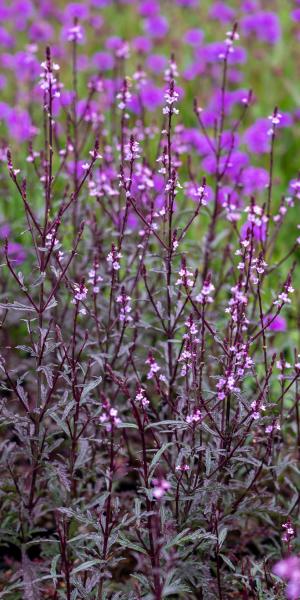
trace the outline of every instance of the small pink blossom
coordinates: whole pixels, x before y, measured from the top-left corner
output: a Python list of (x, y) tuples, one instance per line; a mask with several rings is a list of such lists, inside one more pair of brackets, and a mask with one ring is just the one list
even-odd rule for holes
[(160, 500), (166, 493), (170, 488), (171, 487), (168, 481), (167, 481), (163, 478), (154, 478), (152, 482), (154, 487), (153, 492), (153, 496), (158, 500)]

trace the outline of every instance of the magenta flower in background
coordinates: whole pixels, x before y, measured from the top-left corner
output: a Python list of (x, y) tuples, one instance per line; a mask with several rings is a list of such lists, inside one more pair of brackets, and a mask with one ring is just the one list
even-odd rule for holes
[(101, 71), (111, 70), (113, 68), (114, 64), (114, 59), (110, 53), (103, 51), (95, 53), (92, 59), (93, 64)]
[(193, 128), (185, 128), (181, 134), (181, 142), (187, 145), (187, 150), (193, 149), (197, 150), (198, 153), (202, 155), (206, 155), (211, 152), (211, 148), (209, 143), (205, 135), (200, 132), (199, 129)]
[(26, 29), (27, 25), (29, 19), (33, 17), (34, 13), (34, 7), (33, 3), (29, 0), (18, 0), (13, 2), (11, 8), (14, 19), (14, 25), (15, 29), (21, 31)]
[(275, 332), (285, 332), (287, 329), (287, 323), (285, 318), (280, 315), (279, 315), (274, 318), (270, 316), (265, 318), (264, 320), (264, 324), (267, 325), (270, 323), (269, 327), (268, 325), (268, 330)]
[(245, 16), (245, 17), (241, 19), (240, 24), (243, 34), (247, 36), (251, 35), (255, 36), (259, 40), (271, 44), (276, 44), (279, 40), (281, 36), (281, 28), (278, 16), (272, 12), (262, 12), (264, 11)]
[(49, 42), (54, 36), (54, 29), (50, 24), (45, 21), (39, 21), (34, 23), (30, 26), (28, 34), (32, 42)]
[(151, 54), (147, 59), (146, 64), (149, 69), (155, 73), (159, 73), (163, 71), (165, 68), (167, 64), (167, 59), (164, 55), (156, 54)]
[[(9, 238), (11, 234), (11, 228), (9, 224), (4, 224), (0, 226), (0, 240), (4, 240), (8, 239), (7, 251), (8, 257), (11, 262), (15, 265), (20, 265), (26, 260), (27, 254), (24, 248), (21, 244), (12, 241), (7, 238)], [(2, 256), (4, 251), (2, 244), (1, 252)]]
[(242, 9), (245, 13), (252, 12), (259, 9), (259, 4), (257, 0), (243, 0), (242, 3), (241, 9), (242, 7)]
[[(246, 154), (239, 151), (232, 151), (229, 158), (227, 154), (227, 156), (222, 156), (219, 162), (219, 171), (224, 173), (229, 178), (234, 179), (239, 176), (240, 173), (243, 168), (246, 167), (249, 162), (249, 158)], [(212, 154), (206, 157), (202, 162), (203, 168), (207, 173), (212, 174), (216, 173), (217, 165), (216, 155)]]
[[(226, 52), (227, 47), (225, 42), (213, 42), (204, 46), (202, 52), (205, 59), (208, 63), (220, 62), (224, 60), (224, 56)], [(247, 58), (247, 53), (245, 49), (240, 46), (235, 46), (232, 50), (228, 57), (228, 64), (242, 64), (246, 62)]]
[(282, 112), (280, 113), (281, 115), (280, 121), (278, 124), (278, 128), (290, 127), (293, 123), (293, 118), (292, 114), (286, 112)]
[(25, 250), (23, 246), (16, 242), (10, 242), (9, 240), (7, 249), (8, 255), (8, 256), (11, 262), (16, 265), (21, 265), (26, 259), (27, 255)]
[(40, 64), (35, 55), (32, 53), (24, 51), (21, 51), (16, 53), (13, 57), (13, 62), (14, 68), (18, 78), (22, 80), (34, 80), (38, 78), (40, 73)]
[(85, 31), (81, 25), (78, 25), (74, 26), (70, 22), (69, 25), (64, 25), (61, 30), (61, 40), (64, 42), (71, 42), (75, 40), (75, 38), (77, 43), (82, 44), (85, 42)]
[(219, 188), (218, 197), (218, 203), (223, 206), (225, 204), (227, 205), (228, 203), (233, 206), (238, 207), (242, 205), (242, 202), (236, 190), (233, 189), (229, 186), (223, 186)]
[(205, 69), (205, 63), (200, 61), (201, 60), (197, 60), (189, 65), (183, 72), (182, 75), (186, 80), (191, 81), (195, 79), (198, 76), (204, 73)]
[(32, 139), (37, 132), (37, 130), (32, 123), (29, 113), (27, 111), (19, 109), (15, 109), (10, 111), (7, 117), (7, 125), (9, 128), (11, 136), (18, 142), (23, 142)]
[(235, 15), (235, 11), (234, 9), (223, 2), (214, 2), (209, 11), (209, 15), (212, 19), (220, 21), (222, 23), (231, 23), (234, 21)]
[(235, 105), (242, 105), (243, 100), (248, 97), (248, 91), (244, 89), (238, 89), (233, 91), (227, 91), (223, 97), (221, 90), (216, 90), (213, 94), (211, 100), (209, 104), (209, 109), (215, 111), (219, 113), (223, 105), (224, 100), (224, 109), (227, 114), (233, 109)]
[[(265, 223), (260, 224), (262, 225), (254, 225), (253, 228), (253, 236), (255, 240), (261, 243), (263, 243), (266, 239), (266, 233), (267, 229)], [(246, 239), (248, 230), (252, 231), (252, 224), (249, 220), (242, 225), (242, 226), (240, 230), (240, 234), (241, 240), (242, 240)]]
[(65, 11), (65, 15), (72, 23), (76, 17), (79, 21), (86, 20), (89, 16), (89, 9), (87, 5), (84, 3), (78, 2), (76, 3), (71, 3), (67, 4)]
[(159, 8), (159, 3), (154, 0), (145, 0), (143, 1), (142, 1), (139, 7), (139, 12), (142, 17), (153, 17), (159, 14), (160, 6)]
[(197, 46), (201, 44), (203, 40), (203, 34), (202, 30), (198, 29), (191, 29), (186, 32), (186, 33), (184, 37), (185, 42), (191, 45), (192, 46)]
[(234, 68), (230, 68), (230, 69), (228, 72), (228, 81), (232, 83), (237, 84), (241, 82), (242, 81), (244, 77), (243, 72), (239, 70)]
[(157, 39), (161, 39), (165, 37), (168, 32), (169, 28), (169, 24), (167, 18), (161, 15), (156, 15), (145, 20), (144, 24), (144, 28), (147, 34), (151, 37)]
[(7, 239), (10, 236), (11, 232), (11, 228), (9, 224), (4, 224), (0, 226), (0, 239), (3, 240)]
[(4, 4), (1, 6), (0, 7), (0, 21), (6, 21), (10, 19), (11, 15), (12, 7), (6, 6), (5, 7)]
[(6, 121), (12, 109), (10, 107), (6, 102), (0, 102), (0, 120), (2, 121)]
[(6, 48), (12, 48), (15, 44), (15, 40), (13, 36), (3, 27), (0, 27), (0, 46), (2, 46)]
[(273, 568), (273, 573), (287, 582), (286, 595), (289, 600), (299, 600), (300, 594), (300, 558), (296, 556), (290, 556), (276, 563)]
[(152, 41), (148, 38), (144, 36), (138, 36), (132, 39), (132, 45), (137, 52), (139, 53), (143, 53), (147, 54), (148, 53), (152, 50), (152, 45), (153, 47)]
[(149, 81), (143, 85), (140, 92), (141, 100), (146, 109), (153, 111), (163, 104), (164, 100), (164, 93), (162, 89), (157, 86), (153, 83)]
[(242, 171), (239, 181), (243, 187), (243, 192), (248, 195), (252, 195), (254, 192), (263, 190), (267, 187), (269, 180), (269, 174), (265, 169), (258, 167), (249, 166)]
[(270, 121), (264, 118), (260, 118), (244, 132), (244, 141), (248, 147), (249, 151), (258, 154), (265, 153), (269, 152), (270, 148), (270, 137), (267, 132), (270, 130)]
[(300, 8), (297, 8), (291, 12), (291, 18), (296, 22), (300, 22)]

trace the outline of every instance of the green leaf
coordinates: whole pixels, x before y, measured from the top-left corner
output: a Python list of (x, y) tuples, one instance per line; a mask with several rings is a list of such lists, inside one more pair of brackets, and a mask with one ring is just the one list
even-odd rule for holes
[(72, 570), (71, 575), (75, 575), (74, 574), (84, 570), (87, 570), (93, 567), (95, 565), (100, 563), (99, 559), (93, 559), (95, 560), (90, 560), (83, 563), (79, 565)]
[(167, 448), (173, 445), (172, 441), (167, 443), (163, 444), (161, 448), (157, 451), (152, 460), (149, 467), (149, 476), (151, 477), (153, 473), (152, 472), (159, 461), (161, 457)]
[(89, 383), (84, 386), (81, 395), (81, 400), (85, 399), (93, 389), (97, 387), (102, 380), (102, 377), (100, 376), (93, 380)]

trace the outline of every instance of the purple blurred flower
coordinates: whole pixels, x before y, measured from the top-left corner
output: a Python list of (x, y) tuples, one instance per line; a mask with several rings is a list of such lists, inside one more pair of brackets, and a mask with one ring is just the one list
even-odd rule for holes
[(65, 15), (72, 23), (75, 18), (76, 18), (81, 21), (86, 20), (89, 16), (89, 11), (88, 7), (85, 3), (79, 2), (75, 3), (72, 3), (68, 4), (65, 8)]
[[(213, 42), (203, 47), (203, 55), (206, 61), (210, 63), (218, 62), (222, 61), (227, 49), (225, 42)], [(245, 49), (239, 46), (233, 47), (233, 51), (229, 54), (228, 59), (228, 64), (236, 64), (245, 63), (247, 58), (247, 53)]]
[[(23, 246), (16, 242), (8, 241), (7, 249), (7, 253), (10, 260), (13, 264), (18, 265), (22, 264), (25, 260), (27, 255), (25, 250)], [(0, 226), (0, 239), (5, 240), (10, 237), (11, 232), (11, 228), (9, 224), (4, 224)], [(3, 254), (3, 248), (1, 248), (1, 254)]]
[(11, 48), (13, 47), (15, 43), (15, 39), (14, 38), (4, 27), (0, 27), (0, 45), (1, 45), (7, 48)]
[(267, 153), (270, 149), (270, 137), (268, 134), (270, 127), (270, 121), (264, 118), (260, 118), (251, 126), (245, 131), (244, 136), (244, 140), (250, 151), (257, 154)]
[(142, 17), (153, 17), (159, 14), (159, 6), (158, 2), (155, 1), (157, 0), (145, 0), (143, 1), (142, 1), (139, 8), (139, 12)]
[(146, 63), (147, 67), (152, 71), (156, 73), (162, 72), (165, 68), (167, 63), (167, 59), (165, 56), (157, 54), (153, 54), (148, 57)]
[[(254, 225), (253, 230), (253, 235), (254, 239), (262, 243), (266, 240), (266, 225), (267, 224), (263, 223), (260, 225)], [(249, 220), (242, 225), (240, 232), (240, 236), (243, 241), (247, 236), (247, 232), (248, 230), (252, 231), (252, 224)]]
[(0, 7), (0, 21), (5, 21), (10, 20), (12, 7), (6, 6), (5, 7), (4, 4), (1, 6)]
[(10, 113), (12, 109), (11, 108), (8, 104), (4, 102), (0, 102), (0, 120), (7, 120)]
[(205, 64), (199, 60), (197, 60), (189, 65), (183, 72), (182, 74), (185, 79), (191, 81), (195, 79), (198, 76), (204, 73), (205, 69)]
[(128, 229), (133, 231), (138, 227), (140, 223), (138, 218), (136, 214), (131, 211), (130, 210), (128, 216), (127, 221), (127, 225)]
[(132, 44), (133, 46), (138, 53), (143, 53), (148, 54), (151, 50), (153, 45), (151, 40), (150, 39), (143, 36), (138, 36), (134, 38), (133, 37)]
[(240, 23), (241, 29), (244, 35), (253, 35), (261, 41), (271, 44), (276, 44), (279, 40), (281, 36), (281, 28), (279, 18), (275, 13), (262, 11), (251, 15), (248, 15), (241, 19)]
[(264, 169), (259, 167), (249, 166), (242, 171), (239, 181), (243, 186), (243, 192), (248, 195), (252, 195), (254, 192), (262, 190), (266, 188), (268, 184), (269, 180), (269, 176), (268, 172)]
[(163, 104), (164, 100), (164, 93), (162, 89), (156, 86), (151, 82), (147, 82), (142, 86), (140, 94), (142, 102), (146, 109), (153, 111)]
[(160, 39), (165, 37), (169, 29), (169, 25), (168, 20), (163, 15), (158, 15), (145, 20), (144, 25), (145, 30), (148, 35), (156, 39)]
[(222, 23), (232, 23), (234, 19), (235, 15), (235, 11), (234, 9), (223, 2), (214, 2), (209, 11), (209, 16), (213, 19), (220, 21)]
[(0, 239), (3, 240), (7, 239), (9, 236), (11, 232), (11, 228), (9, 224), (5, 223), (5, 224), (0, 225)]
[(227, 115), (231, 110), (237, 103), (241, 105), (244, 99), (247, 99), (248, 95), (248, 90), (242, 89), (238, 89), (233, 91), (227, 90), (223, 97), (222, 91), (218, 89), (213, 94), (209, 104), (209, 109), (215, 111), (219, 114), (222, 108), (223, 98), (224, 100), (224, 110)]
[(35, 22), (30, 26), (29, 31), (29, 36), (32, 42), (46, 42), (53, 38), (54, 30), (52, 26), (48, 23), (40, 20)]
[(278, 332), (284, 332), (287, 330), (287, 326), (286, 319), (279, 315), (274, 318), (275, 317), (269, 316), (265, 317), (264, 322), (265, 325), (268, 325), (268, 329), (271, 331)]
[(111, 54), (107, 52), (103, 51), (95, 53), (92, 60), (94, 65), (100, 70), (103, 71), (112, 69), (114, 65), (114, 60)]
[(286, 595), (289, 600), (299, 600), (300, 592), (300, 558), (296, 556), (290, 556), (278, 562), (274, 565), (273, 570), (274, 574), (288, 582), (286, 591)]
[(294, 9), (291, 13), (291, 17), (294, 21), (299, 22), (300, 22), (300, 8), (298, 8)]
[(27, 254), (23, 246), (16, 242), (10, 242), (9, 240), (7, 248), (8, 257), (13, 264), (18, 265), (22, 264), (26, 259)]
[(105, 44), (106, 49), (115, 51), (119, 49), (122, 46), (123, 42), (122, 38), (121, 38), (118, 36), (111, 36), (106, 39)]
[(257, 0), (244, 0), (242, 3), (242, 10), (247, 13), (250, 12), (257, 10), (258, 10), (258, 4)]
[(66, 41), (71, 42), (75, 40), (77, 41), (77, 43), (81, 44), (85, 42), (85, 32), (82, 26), (80, 25), (74, 25), (68, 24), (70, 25), (64, 25), (61, 30), (61, 37), (62, 41)]
[(243, 72), (237, 69), (232, 68), (228, 70), (228, 81), (235, 84), (238, 84), (243, 80), (244, 76)]
[(233, 206), (238, 207), (242, 205), (241, 199), (240, 198), (238, 194), (235, 190), (228, 186), (223, 186), (219, 188), (218, 197), (218, 203), (223, 206), (225, 204), (227, 205), (228, 203)]
[(11, 8), (15, 15), (22, 13), (24, 18), (29, 18), (33, 16), (34, 8), (33, 3), (29, 0), (15, 0), (12, 4)]
[(280, 123), (278, 124), (278, 128), (290, 127), (293, 123), (293, 118), (291, 114), (290, 113), (282, 112), (281, 110), (281, 114)]
[[(219, 164), (219, 168), (220, 172), (225, 171), (226, 176), (232, 179), (236, 178), (239, 174), (242, 169), (248, 164), (249, 160), (248, 156), (244, 153), (238, 151), (234, 151), (230, 153), (230, 157), (227, 155), (221, 157)], [(203, 168), (207, 173), (212, 174), (216, 174), (217, 164), (216, 156), (212, 154), (204, 159), (202, 163)]]
[(8, 114), (7, 121), (7, 125), (9, 128), (11, 136), (18, 142), (28, 141), (37, 133), (37, 129), (33, 125), (29, 114), (27, 111), (19, 109), (14, 109)]
[(202, 155), (206, 155), (211, 152), (211, 148), (207, 139), (205, 135), (201, 133), (198, 129), (194, 128), (184, 129), (181, 135), (181, 141), (183, 144), (187, 144), (188, 147), (187, 150), (195, 149), (198, 153)]
[(201, 44), (203, 40), (203, 34), (202, 30), (198, 29), (189, 29), (185, 34), (184, 38), (185, 42), (193, 46), (197, 46)]
[(27, 79), (32, 80), (36, 79), (40, 73), (40, 66), (39, 62), (35, 56), (35, 55), (29, 52), (20, 51), (15, 54), (13, 58), (14, 58), (14, 68), (17, 75), (22, 81)]

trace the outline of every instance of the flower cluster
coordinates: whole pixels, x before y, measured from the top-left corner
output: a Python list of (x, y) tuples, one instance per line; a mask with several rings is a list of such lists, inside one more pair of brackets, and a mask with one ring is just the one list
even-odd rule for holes
[(132, 309), (131, 308), (130, 304), (131, 300), (130, 296), (126, 294), (125, 289), (126, 288), (122, 287), (121, 294), (117, 296), (116, 301), (120, 305), (120, 309), (119, 316), (120, 321), (124, 323), (124, 325), (129, 323), (132, 319), (131, 315), (130, 314)]
[(112, 432), (114, 428), (120, 426), (122, 422), (120, 417), (118, 415), (118, 410), (114, 408), (110, 407), (109, 403), (107, 401), (103, 406), (103, 411), (100, 416), (99, 419), (100, 423), (104, 425), (107, 432)]
[(106, 259), (109, 265), (110, 264), (112, 266), (113, 271), (118, 271), (120, 268), (120, 258), (122, 258), (122, 253), (116, 249), (115, 245), (113, 244), (112, 243), (111, 250), (108, 254)]

